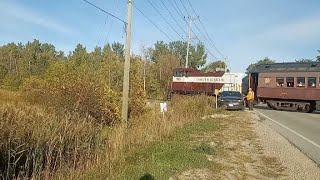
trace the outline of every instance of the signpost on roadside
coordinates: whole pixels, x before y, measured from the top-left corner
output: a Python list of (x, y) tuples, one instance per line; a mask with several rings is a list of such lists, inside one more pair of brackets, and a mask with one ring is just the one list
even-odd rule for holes
[(164, 113), (167, 112), (167, 103), (165, 102), (161, 102), (160, 105), (160, 112), (162, 113), (162, 117), (164, 121)]
[(219, 93), (219, 89), (215, 89), (214, 91), (215, 97), (215, 106), (217, 110), (218, 107), (217, 98)]

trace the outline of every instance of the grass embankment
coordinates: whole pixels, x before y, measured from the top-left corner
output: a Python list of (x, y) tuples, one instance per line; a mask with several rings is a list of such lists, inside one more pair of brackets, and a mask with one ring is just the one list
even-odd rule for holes
[(124, 160), (126, 163), (121, 166), (121, 170), (117, 179), (192, 179), (278, 179), (285, 178), (285, 169), (277, 158), (268, 156), (264, 152), (259, 140), (256, 135), (252, 126), (254, 122), (251, 115), (246, 112), (228, 112), (222, 111), (223, 114), (217, 113), (210, 115), (188, 124), (171, 134), (170, 136), (159, 143), (152, 144), (143, 148), (137, 149), (132, 153), (126, 154)]
[(137, 150), (131, 154), (125, 157), (126, 165), (121, 168), (123, 168), (119, 179), (135, 179), (151, 177), (155, 179), (167, 179), (192, 168), (201, 169), (207, 168), (213, 170), (217, 167), (214, 162), (210, 162), (207, 160), (207, 156), (215, 156), (222, 153), (222, 147), (219, 143), (215, 146), (210, 145), (214, 138), (211, 136), (213, 132), (220, 132), (221, 126), (211, 119), (201, 120), (199, 117), (199, 120), (195, 122), (187, 124), (183, 127), (171, 134), (172, 135), (159, 143), (153, 144), (145, 148)]
[[(19, 93), (14, 93), (1, 91), (0, 120), (1, 133), (0, 134), (0, 174), (1, 178), (18, 178), (31, 177), (40, 179), (49, 178), (76, 179), (117, 179), (130, 174), (131, 164), (136, 160), (130, 160), (130, 155), (136, 154), (139, 150), (148, 147), (152, 149), (152, 144), (158, 142), (167, 141), (172, 134), (186, 125), (199, 120), (200, 116), (212, 111), (213, 101), (207, 97), (178, 97), (173, 100), (169, 107), (169, 111), (163, 119), (159, 111), (158, 105), (150, 108), (139, 117), (131, 118), (129, 127), (125, 127), (120, 124), (112, 126), (108, 126), (101, 124), (97, 121), (89, 116), (85, 117), (74, 112), (63, 111), (48, 107), (34, 105), (26, 102), (22, 102)], [(172, 145), (164, 148), (177, 147), (184, 148), (183, 144)], [(171, 142), (179, 143), (178, 139)], [(133, 175), (139, 175), (133, 172)], [(179, 150), (175, 148), (175, 152)], [(183, 132), (180, 137), (183, 137)]]

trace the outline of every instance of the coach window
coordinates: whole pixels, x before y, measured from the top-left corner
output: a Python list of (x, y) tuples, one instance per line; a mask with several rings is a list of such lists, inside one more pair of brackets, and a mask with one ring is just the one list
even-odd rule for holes
[(294, 87), (294, 77), (286, 77), (286, 81), (287, 87)]
[(303, 77), (297, 77), (297, 87), (305, 87), (305, 78)]
[(282, 77), (277, 77), (276, 79), (276, 83), (277, 87), (283, 87), (284, 83), (284, 78)]
[(264, 84), (267, 86), (269, 86), (271, 79), (270, 77), (265, 77), (264, 80)]
[(316, 77), (308, 77), (308, 87), (315, 88), (316, 86)]

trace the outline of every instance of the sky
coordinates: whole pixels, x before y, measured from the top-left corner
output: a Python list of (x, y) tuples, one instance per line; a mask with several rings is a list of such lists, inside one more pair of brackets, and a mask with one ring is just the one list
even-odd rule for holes
[[(148, 0), (134, 0), (132, 15), (132, 53), (141, 55), (143, 47), (151, 47), (156, 41), (185, 40), (187, 36), (188, 26), (176, 9), (174, 9), (170, 2), (175, 6), (175, 2), (185, 17), (191, 16), (196, 17), (192, 9), (193, 8), (199, 17), (200, 21), (196, 19), (192, 23), (193, 30), (198, 39), (193, 34), (193, 43), (202, 42), (208, 50), (208, 63), (221, 59), (226, 58), (230, 65), (231, 72), (244, 72), (248, 65), (266, 57), (273, 59), (277, 62), (286, 62), (304, 58), (313, 59), (320, 54), (316, 51), (320, 49), (320, 0), (314, 0), (190, 0), (192, 7), (188, 4), (188, 0), (162, 0), (174, 17), (173, 19), (160, 0), (150, 0), (161, 15), (152, 7)], [(37, 39), (44, 43), (51, 43), (59, 50), (66, 52), (72, 51), (78, 43), (83, 44), (90, 52), (97, 46), (103, 46), (107, 43), (118, 42), (125, 43), (125, 36), (124, 23), (98, 10), (81, 0), (0, 0), (0, 46), (12, 42), (26, 42)], [(125, 21), (127, 17), (127, 0), (88, 0)], [(140, 13), (139, 8), (151, 21), (159, 27), (161, 31), (148, 21), (145, 16)], [(206, 31), (210, 37), (211, 43), (208, 37), (204, 38), (202, 34), (206, 35)], [(212, 43), (216, 46), (220, 53), (215, 50)], [(167, 22), (176, 30), (178, 34), (169, 26)], [(201, 27), (200, 20), (204, 26), (205, 30)], [(182, 3), (186, 7), (187, 11), (183, 8)], [(177, 24), (174, 19), (180, 24)], [(164, 33), (168, 35), (169, 39)]]

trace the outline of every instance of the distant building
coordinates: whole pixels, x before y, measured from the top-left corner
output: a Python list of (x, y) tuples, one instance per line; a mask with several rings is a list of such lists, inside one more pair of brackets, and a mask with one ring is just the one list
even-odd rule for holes
[(223, 76), (225, 80), (225, 84), (224, 85), (221, 89), (220, 91), (238, 91), (242, 92), (242, 79), (247, 75), (244, 73), (230, 73), (228, 72), (223, 75)]

